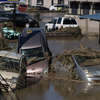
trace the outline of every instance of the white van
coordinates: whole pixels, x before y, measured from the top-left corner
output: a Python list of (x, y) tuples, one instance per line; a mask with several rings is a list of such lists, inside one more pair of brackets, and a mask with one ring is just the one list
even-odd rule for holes
[(51, 21), (46, 23), (45, 28), (46, 31), (50, 31), (62, 28), (71, 27), (78, 27), (78, 25), (75, 19), (71, 17), (54, 17)]
[(4, 7), (4, 11), (13, 11), (14, 10), (14, 6), (11, 4), (5, 4)]

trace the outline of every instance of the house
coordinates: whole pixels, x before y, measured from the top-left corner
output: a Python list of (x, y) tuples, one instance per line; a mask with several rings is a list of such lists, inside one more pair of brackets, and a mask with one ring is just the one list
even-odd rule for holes
[(93, 14), (100, 13), (100, 0), (69, 0), (70, 2), (70, 8), (69, 12), (74, 15), (84, 15)]
[(26, 0), (26, 4), (33, 6), (37, 4), (39, 4), (43, 5), (43, 6), (48, 8), (52, 5), (57, 4), (68, 4), (68, 0)]
[(70, 15), (74, 15), (74, 16), (76, 19), (79, 25), (82, 30), (83, 35), (99, 35), (99, 30), (100, 26), (99, 28), (100, 24), (99, 26), (100, 23), (97, 21), (92, 21), (88, 19), (79, 19), (78, 15), (79, 16), (82, 15), (86, 15), (100, 13), (100, 0), (26, 0), (26, 4), (28, 4), (32, 5), (32, 6), (37, 4), (41, 4), (45, 7), (49, 8), (51, 5), (58, 4), (68, 4), (70, 6), (69, 9), (69, 13)]
[(100, 13), (100, 0), (68, 0), (70, 1), (69, 5), (70, 3), (69, 14), (70, 14), (75, 16), (78, 23), (82, 30), (83, 35), (99, 35), (100, 22), (99, 21), (95, 21), (87, 19), (79, 19), (78, 16), (84, 15), (88, 15), (93, 14)]

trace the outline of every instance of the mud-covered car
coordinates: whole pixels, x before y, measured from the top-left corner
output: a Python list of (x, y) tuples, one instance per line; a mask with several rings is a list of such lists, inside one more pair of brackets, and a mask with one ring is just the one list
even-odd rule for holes
[(59, 77), (71, 79), (77, 81), (85, 82), (90, 84), (91, 83), (100, 83), (100, 51), (91, 49), (92, 48), (82, 48), (84, 49), (79, 49), (65, 50), (64, 52), (57, 56), (55, 60), (53, 61), (52, 62), (51, 67), (51, 71), (54, 73), (59, 75)]
[(1, 50), (3, 51), (0, 51), (0, 90), (5, 91), (12, 91), (16, 89), (20, 89), (25, 87), (27, 82), (26, 77), (26, 68), (27, 64), (26, 61), (26, 57), (24, 55), (18, 54), (14, 52), (5, 51)]
[(21, 54), (26, 55), (27, 61), (27, 77), (36, 77), (40, 76), (39, 77), (44, 75), (45, 74), (49, 72), (49, 70), (48, 57), (50, 56), (49, 53), (49, 49), (46, 38), (44, 31), (42, 28), (27, 28), (25, 29), (24, 29), (22, 33), (19, 35), (18, 39), (18, 43), (17, 52)]
[(94, 55), (94, 57), (86, 56), (78, 55), (74, 55), (76, 56), (72, 56), (73, 59), (75, 63), (75, 67), (73, 69), (77, 76), (77, 78), (83, 81), (95, 82), (97, 82), (95, 83), (100, 82), (100, 58), (96, 58)]
[(13, 39), (18, 38), (19, 34), (20, 33), (9, 28), (5, 27), (4, 29), (3, 27), (3, 32), (2, 33), (3, 37), (7, 38), (8, 39)]

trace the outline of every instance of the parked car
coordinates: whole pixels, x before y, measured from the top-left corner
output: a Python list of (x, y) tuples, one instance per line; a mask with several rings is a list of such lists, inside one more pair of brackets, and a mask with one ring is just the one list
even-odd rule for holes
[(73, 58), (73, 59), (75, 63), (75, 66), (73, 70), (76, 74), (76, 76), (79, 80), (91, 82), (96, 82), (94, 83), (100, 82), (100, 65), (99, 61), (100, 63), (100, 58), (98, 59), (97, 59), (94, 57), (86, 56), (76, 55), (71, 57)]
[(18, 7), (18, 11), (20, 12), (24, 12), (28, 9), (28, 5), (24, 4), (19, 4)]
[(48, 10), (50, 9), (42, 6), (35, 5), (37, 6), (32, 6), (28, 9), (39, 10)]
[(24, 55), (18, 54), (14, 52), (4, 51), (0, 51), (0, 89), (3, 91), (13, 91), (15, 89), (20, 89), (26, 86), (26, 65), (27, 67), (26, 57)]
[(14, 9), (14, 5), (12, 4), (4, 4), (4, 11), (13, 11)]
[(60, 4), (56, 5), (54, 5), (50, 6), (49, 10), (54, 10), (55, 11), (59, 10), (68, 9), (70, 7), (68, 5)]
[(78, 27), (78, 25), (75, 19), (76, 18), (68, 17), (54, 17), (51, 21), (46, 23), (45, 28), (46, 31), (50, 31), (62, 28), (71, 27)]
[[(22, 26), (23, 27), (27, 25), (25, 24), (29, 24), (31, 28), (32, 27), (38, 27), (39, 25), (39, 23), (36, 19), (32, 17), (28, 14), (20, 12), (16, 12), (16, 26)], [(13, 13), (11, 12), (5, 12), (7, 13), (2, 13), (0, 16), (0, 20), (11, 21), (13, 22)]]
[(21, 54), (26, 55), (27, 59), (27, 77), (38, 77), (42, 76), (47, 73), (48, 73), (49, 69), (48, 60), (47, 58), (49, 57), (49, 51), (50, 53), (46, 38), (44, 30), (41, 28), (27, 28), (25, 29), (24, 29), (22, 33), (19, 36), (18, 41), (18, 45), (17, 52)]

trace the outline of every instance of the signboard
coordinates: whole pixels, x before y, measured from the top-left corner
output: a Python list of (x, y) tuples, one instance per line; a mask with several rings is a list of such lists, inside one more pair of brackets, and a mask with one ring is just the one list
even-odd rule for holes
[(21, 1), (19, 0), (0, 0), (0, 2), (14, 2), (12, 3), (16, 2), (16, 3)]

